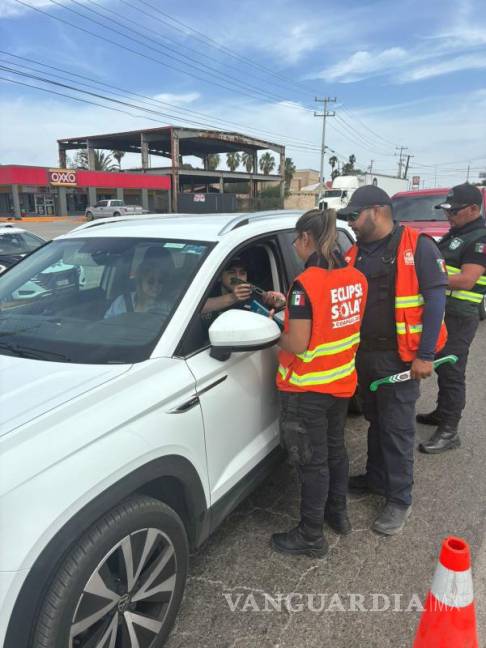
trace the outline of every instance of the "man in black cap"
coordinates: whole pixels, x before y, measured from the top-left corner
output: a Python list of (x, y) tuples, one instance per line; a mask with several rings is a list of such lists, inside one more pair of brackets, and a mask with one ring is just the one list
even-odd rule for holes
[[(378, 533), (393, 535), (402, 530), (411, 511), (415, 425), (415, 404), (419, 394), (419, 380), (432, 375), (435, 352), (445, 343), (446, 333), (443, 324), (447, 278), (444, 262), (434, 241), (414, 230), (394, 223), (390, 197), (379, 187), (368, 185), (355, 190), (347, 207), (338, 211), (338, 217), (348, 220), (357, 237), (357, 245), (348, 252), (347, 260), (364, 273), (368, 281), (368, 299), (361, 329), (361, 341), (356, 360), (364, 414), (369, 423), (366, 473), (351, 477), (348, 490), (356, 494), (380, 494), (386, 498), (386, 505), (371, 527)], [(413, 380), (382, 386), (375, 392), (369, 391), (371, 381), (411, 369)]]
[(459, 447), (458, 425), (466, 402), (465, 389), (465, 373), (469, 349), (477, 330), (479, 319), (479, 308), (486, 293), (486, 228), (481, 213), (483, 198), (481, 191), (475, 186), (465, 183), (451, 188), (444, 202), (436, 206), (437, 210), (443, 208), (452, 228), (439, 242), (439, 247), (445, 259), (449, 276), (445, 320), (449, 335), (447, 343), (440, 355), (455, 354), (458, 358), (457, 364), (445, 364), (437, 369), (439, 388), (436, 410), (427, 414), (418, 414), (417, 422), (438, 426), (429, 441), (419, 444), (421, 452), (434, 454)]

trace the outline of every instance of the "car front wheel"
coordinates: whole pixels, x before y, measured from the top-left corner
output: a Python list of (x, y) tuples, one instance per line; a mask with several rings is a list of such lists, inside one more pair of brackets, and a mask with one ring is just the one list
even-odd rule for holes
[(87, 212), (86, 215), (86, 220), (88, 221), (92, 221), (94, 217), (92, 212)]
[(162, 646), (172, 626), (182, 599), (188, 568), (188, 546), (186, 533), (182, 521), (176, 513), (164, 504), (149, 497), (138, 496), (130, 498), (107, 513), (81, 536), (57, 571), (44, 599), (34, 630), (33, 648), (158, 648)]

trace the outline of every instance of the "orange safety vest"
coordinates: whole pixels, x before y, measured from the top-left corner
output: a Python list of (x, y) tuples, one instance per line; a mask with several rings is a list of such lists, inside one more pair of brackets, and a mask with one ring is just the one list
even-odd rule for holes
[[(419, 348), (422, 333), (423, 297), (420, 293), (419, 283), (415, 267), (415, 254), (419, 238), (422, 234), (418, 230), (408, 227), (404, 227), (397, 251), (396, 262), (395, 315), (398, 351), (400, 358), (405, 362), (413, 361)], [(443, 321), (439, 334), (435, 350), (437, 352), (443, 348), (447, 340), (447, 329)], [(355, 265), (359, 246), (355, 245), (347, 253), (345, 259), (350, 265)]]
[[(312, 310), (312, 326), (308, 349), (300, 355), (281, 350), (279, 354), (279, 364), (277, 376), (277, 388), (282, 391), (299, 392), (317, 392), (331, 394), (337, 397), (350, 397), (354, 394), (357, 384), (355, 357), (360, 338), (360, 327), (365, 307), (367, 292), (367, 281), (362, 273), (350, 266), (331, 270), (311, 266), (296, 278), (302, 285), (311, 304)], [(285, 314), (284, 333), (289, 331), (289, 315), (287, 307)]]

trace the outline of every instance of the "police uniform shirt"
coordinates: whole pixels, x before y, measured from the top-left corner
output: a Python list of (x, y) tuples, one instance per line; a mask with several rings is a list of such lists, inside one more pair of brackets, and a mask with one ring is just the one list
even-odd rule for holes
[[(486, 234), (476, 241), (465, 246), (461, 253), (461, 265), (466, 264), (474, 264), (483, 266), (486, 270)], [(478, 217), (477, 219), (459, 228), (453, 228), (440, 240), (439, 244), (443, 250), (448, 245), (453, 245), (454, 239), (459, 238), (464, 235), (486, 226), (482, 217)]]
[[(385, 317), (384, 312), (378, 291), (374, 289), (374, 283), (369, 281), (367, 302), (361, 330), (362, 339), (374, 339), (379, 338), (395, 340), (396, 334), (394, 292), (389, 295), (388, 306)], [(426, 235), (419, 237), (414, 257), (414, 261), (420, 289), (424, 291), (428, 289), (442, 287), (446, 288), (448, 284), (447, 273), (444, 261), (436, 243)], [(387, 246), (394, 232), (382, 239), (367, 243), (359, 243), (356, 266), (368, 279), (378, 275), (383, 268), (382, 258), (386, 252)], [(380, 313), (380, 317), (376, 317), (376, 313)]]
[[(303, 319), (312, 320), (312, 308), (310, 300), (303, 286), (300, 281), (296, 280), (293, 284), (289, 293), (288, 308), (289, 319)], [(324, 269), (328, 269), (328, 265), (326, 260), (315, 251), (309, 258), (305, 265), (306, 269), (313, 266), (320, 267)], [(335, 253), (337, 263), (335, 267), (340, 268), (346, 266), (346, 263), (340, 254)]]

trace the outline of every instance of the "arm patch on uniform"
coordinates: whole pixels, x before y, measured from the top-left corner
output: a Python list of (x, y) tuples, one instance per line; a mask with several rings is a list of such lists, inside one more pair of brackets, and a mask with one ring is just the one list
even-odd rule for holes
[(306, 297), (305, 292), (297, 290), (293, 290), (291, 294), (290, 301), (290, 305), (293, 306), (302, 307), (306, 305)]
[(485, 254), (486, 256), (486, 243), (479, 242), (475, 244), (475, 252), (481, 254)]
[(447, 270), (445, 260), (441, 258), (439, 258), (438, 260), (437, 258), (437, 263), (440, 270), (442, 272), (445, 274), (447, 274)]

